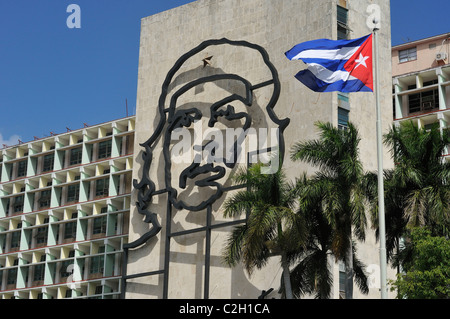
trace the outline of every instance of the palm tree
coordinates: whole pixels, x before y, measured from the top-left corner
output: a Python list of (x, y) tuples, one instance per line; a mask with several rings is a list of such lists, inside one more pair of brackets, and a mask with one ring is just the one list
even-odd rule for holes
[(283, 281), (285, 289), (285, 295), (288, 300), (293, 298), (290, 276), (288, 255), (292, 250), (296, 250), (302, 245), (304, 236), (304, 228), (294, 210), (296, 196), (294, 184), (287, 182), (284, 174), (281, 169), (272, 174), (261, 174), (262, 164), (256, 164), (245, 170), (240, 170), (234, 178), (236, 184), (245, 184), (248, 189), (239, 191), (225, 202), (224, 217), (234, 217), (247, 214), (247, 224), (235, 227), (228, 240), (223, 254), (225, 262), (230, 266), (234, 266), (241, 260), (245, 269), (251, 275), (255, 268), (260, 269), (265, 266), (269, 258), (275, 256), (280, 256), (280, 260), (283, 271)]
[[(390, 147), (395, 167), (384, 172), (385, 182), (386, 245), (388, 256), (392, 257), (396, 254), (395, 249), (399, 247), (399, 239), (407, 234), (407, 230), (419, 226), (427, 226), (435, 236), (448, 236), (450, 231), (450, 187), (448, 182), (450, 175), (450, 164), (443, 159), (443, 155), (450, 143), (450, 138), (448, 130), (440, 130), (438, 123), (428, 129), (420, 128), (412, 122), (403, 123), (398, 127), (393, 127), (384, 139), (385, 144)], [(367, 183), (368, 194), (372, 194), (373, 212), (372, 216), (375, 226), (378, 227), (377, 202), (377, 196), (374, 190), (372, 176), (372, 180)]]
[(448, 182), (450, 175), (450, 164), (444, 160), (442, 155), (450, 144), (450, 138), (448, 129), (440, 131), (438, 122), (431, 129), (420, 128), (412, 122), (408, 122), (398, 128), (394, 126), (385, 137), (386, 144), (390, 146), (394, 153), (395, 168), (393, 176), (396, 180), (398, 186), (407, 186), (408, 194), (404, 213), (410, 227), (421, 226), (428, 226), (435, 235), (447, 235), (449, 231), (450, 187)]
[(357, 239), (364, 240), (366, 223), (365, 206), (365, 196), (363, 185), (364, 174), (358, 148), (360, 140), (357, 129), (350, 122), (347, 129), (343, 130), (334, 127), (329, 123), (320, 123), (316, 124), (320, 132), (320, 139), (296, 143), (292, 149), (291, 159), (295, 161), (302, 160), (320, 169), (310, 178), (310, 182), (305, 185), (302, 190), (303, 194), (299, 201), (300, 209), (306, 211), (311, 205), (311, 201), (320, 200), (321, 212), (325, 217), (326, 221), (330, 228), (330, 250), (337, 260), (343, 260), (346, 267), (346, 298), (350, 299), (353, 295), (354, 261), (354, 251), (352, 234), (355, 234)]
[[(306, 184), (311, 183), (304, 174), (303, 177), (297, 181), (297, 186), (299, 190), (299, 201), (303, 202), (302, 209), (297, 213), (303, 216), (306, 227), (308, 229), (307, 238), (305, 242), (304, 249), (297, 251), (294, 255), (289, 257), (295, 260), (294, 264), (296, 265), (292, 270), (291, 275), (294, 295), (299, 296), (305, 294), (313, 295), (318, 299), (327, 299), (331, 297), (333, 278), (331, 269), (329, 266), (329, 256), (332, 249), (333, 230), (322, 209), (322, 196), (315, 198), (311, 198), (311, 194), (300, 190), (308, 185)], [(356, 245), (353, 243), (353, 265), (356, 282), (360, 289), (364, 293), (368, 293), (367, 277), (364, 272), (365, 267), (356, 257)]]

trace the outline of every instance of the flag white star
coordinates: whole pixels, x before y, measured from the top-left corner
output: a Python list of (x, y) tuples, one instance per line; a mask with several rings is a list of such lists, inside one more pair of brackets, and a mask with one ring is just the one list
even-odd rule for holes
[(362, 64), (363, 65), (367, 68), (367, 66), (365, 62), (369, 57), (370, 56), (366, 56), (364, 57), (360, 52), (358, 59), (355, 60), (355, 61), (357, 64), (354, 69), (355, 69)]

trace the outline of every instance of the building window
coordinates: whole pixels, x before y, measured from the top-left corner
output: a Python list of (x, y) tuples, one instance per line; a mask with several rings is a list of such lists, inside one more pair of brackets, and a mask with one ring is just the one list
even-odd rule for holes
[(79, 148), (75, 148), (70, 150), (70, 160), (69, 165), (74, 165), (81, 164), (82, 158), (82, 149), (81, 147)]
[(98, 159), (108, 158), (111, 157), (112, 141), (110, 140), (106, 141), (104, 141), (99, 143), (98, 150)]
[(350, 107), (349, 98), (348, 94), (344, 93), (339, 93), (338, 96), (338, 129), (343, 129), (344, 131), (348, 127)]
[(68, 239), (75, 238), (76, 236), (76, 222), (69, 222), (64, 225), (64, 239)]
[[(70, 270), (69, 266), (73, 264), (73, 261), (71, 260), (66, 260), (61, 263), (60, 274), (60, 279), (66, 278), (70, 276), (72, 273), (68, 270)], [(64, 280), (60, 280), (61, 282)]]
[(434, 110), (439, 108), (439, 96), (438, 89), (426, 91), (408, 95), (409, 109), (409, 113), (422, 112), (426, 112)]
[(417, 48), (415, 47), (413, 48), (411, 48), (399, 51), (399, 61), (400, 63), (415, 60), (417, 59)]
[(98, 273), (103, 275), (104, 255), (99, 255), (101, 256), (96, 256), (91, 258), (90, 273), (91, 274), (96, 274)]
[(24, 197), (25, 196), (21, 195), (14, 198), (14, 200), (13, 209), (14, 213), (21, 212), (23, 211), (24, 203)]
[(104, 178), (106, 179), (100, 179), (96, 181), (96, 196), (108, 196), (109, 192), (109, 178)]
[(16, 283), (17, 277), (17, 268), (13, 268), (8, 270), (7, 281), (7, 285), (12, 285)]
[(27, 160), (18, 162), (17, 171), (17, 177), (22, 177), (26, 176), (27, 172)]
[(46, 191), (42, 191), (40, 196), (39, 203), (39, 208), (49, 207), (50, 206), (51, 196), (51, 190), (44, 190)]
[(21, 235), (20, 231), (16, 231), (11, 233), (11, 246), (10, 244), (11, 250), (17, 250), (20, 246), (20, 235)]
[(95, 218), (93, 222), (93, 234), (104, 234), (106, 233), (107, 221), (107, 216), (103, 216), (101, 217)]
[(95, 289), (95, 293), (96, 295), (101, 294), (102, 294), (102, 286), (100, 285), (98, 286), (96, 286)]
[(337, 39), (339, 40), (344, 39), (348, 39), (348, 29), (349, 31), (348, 24), (348, 10), (345, 8), (338, 5), (337, 8), (337, 32), (338, 34)]
[(50, 155), (45, 155), (43, 161), (43, 167), (42, 171), (45, 172), (53, 170), (54, 160), (54, 154), (48, 154)]
[(34, 276), (33, 281), (40, 281), (44, 280), (44, 276), (45, 264), (39, 264), (34, 267)]
[(78, 182), (77, 184), (71, 185), (68, 186), (67, 197), (67, 202), (71, 202), (78, 201), (79, 197), (79, 194), (80, 186)]
[(37, 229), (36, 238), (36, 244), (39, 245), (46, 244), (48, 236), (47, 234), (48, 232), (48, 226), (46, 226)]
[(98, 273), (103, 274), (104, 266), (104, 256), (105, 248), (106, 247), (103, 246), (99, 247), (98, 254), (100, 254), (100, 255), (92, 257), (91, 259), (90, 268), (90, 274), (94, 274)]
[(338, 108), (338, 128), (344, 130), (348, 128), (349, 116), (349, 111), (341, 108)]

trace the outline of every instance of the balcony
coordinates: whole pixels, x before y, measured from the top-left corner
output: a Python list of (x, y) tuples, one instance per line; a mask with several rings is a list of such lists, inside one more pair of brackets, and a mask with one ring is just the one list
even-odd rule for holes
[(450, 101), (447, 101), (450, 94), (450, 71), (450, 66), (435, 68), (419, 72), (400, 76), (393, 79), (393, 95), (394, 117), (394, 121), (401, 121), (406, 119), (410, 119), (436, 113), (443, 112), (450, 108)]

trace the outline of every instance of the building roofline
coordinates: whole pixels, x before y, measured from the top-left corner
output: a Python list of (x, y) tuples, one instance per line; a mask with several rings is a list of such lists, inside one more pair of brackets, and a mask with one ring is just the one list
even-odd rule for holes
[(423, 42), (427, 42), (432, 40), (436, 40), (442, 38), (446, 38), (444, 37), (450, 38), (450, 32), (446, 32), (448, 33), (445, 33), (429, 37), (413, 41), (405, 43), (392, 46), (392, 50), (394, 50), (405, 47), (413, 46)]
[(46, 136), (39, 138), (35, 138), (34, 140), (23, 142), (13, 145), (8, 145), (5, 147), (1, 145), (0, 146), (0, 157), (1, 155), (1, 151), (10, 149), (15, 148), (28, 144), (36, 142), (54, 138), (58, 136), (66, 135), (67, 134), (71, 134), (75, 132), (83, 131), (85, 129), (89, 129), (104, 125), (106, 124), (115, 122), (128, 119), (134, 118), (137, 116), (135, 115), (132, 115), (124, 117), (115, 119), (92, 125), (89, 125), (85, 124), (85, 126), (81, 128), (73, 129), (68, 130), (67, 132), (57, 133), (52, 133), (54, 134), (50, 136)]

